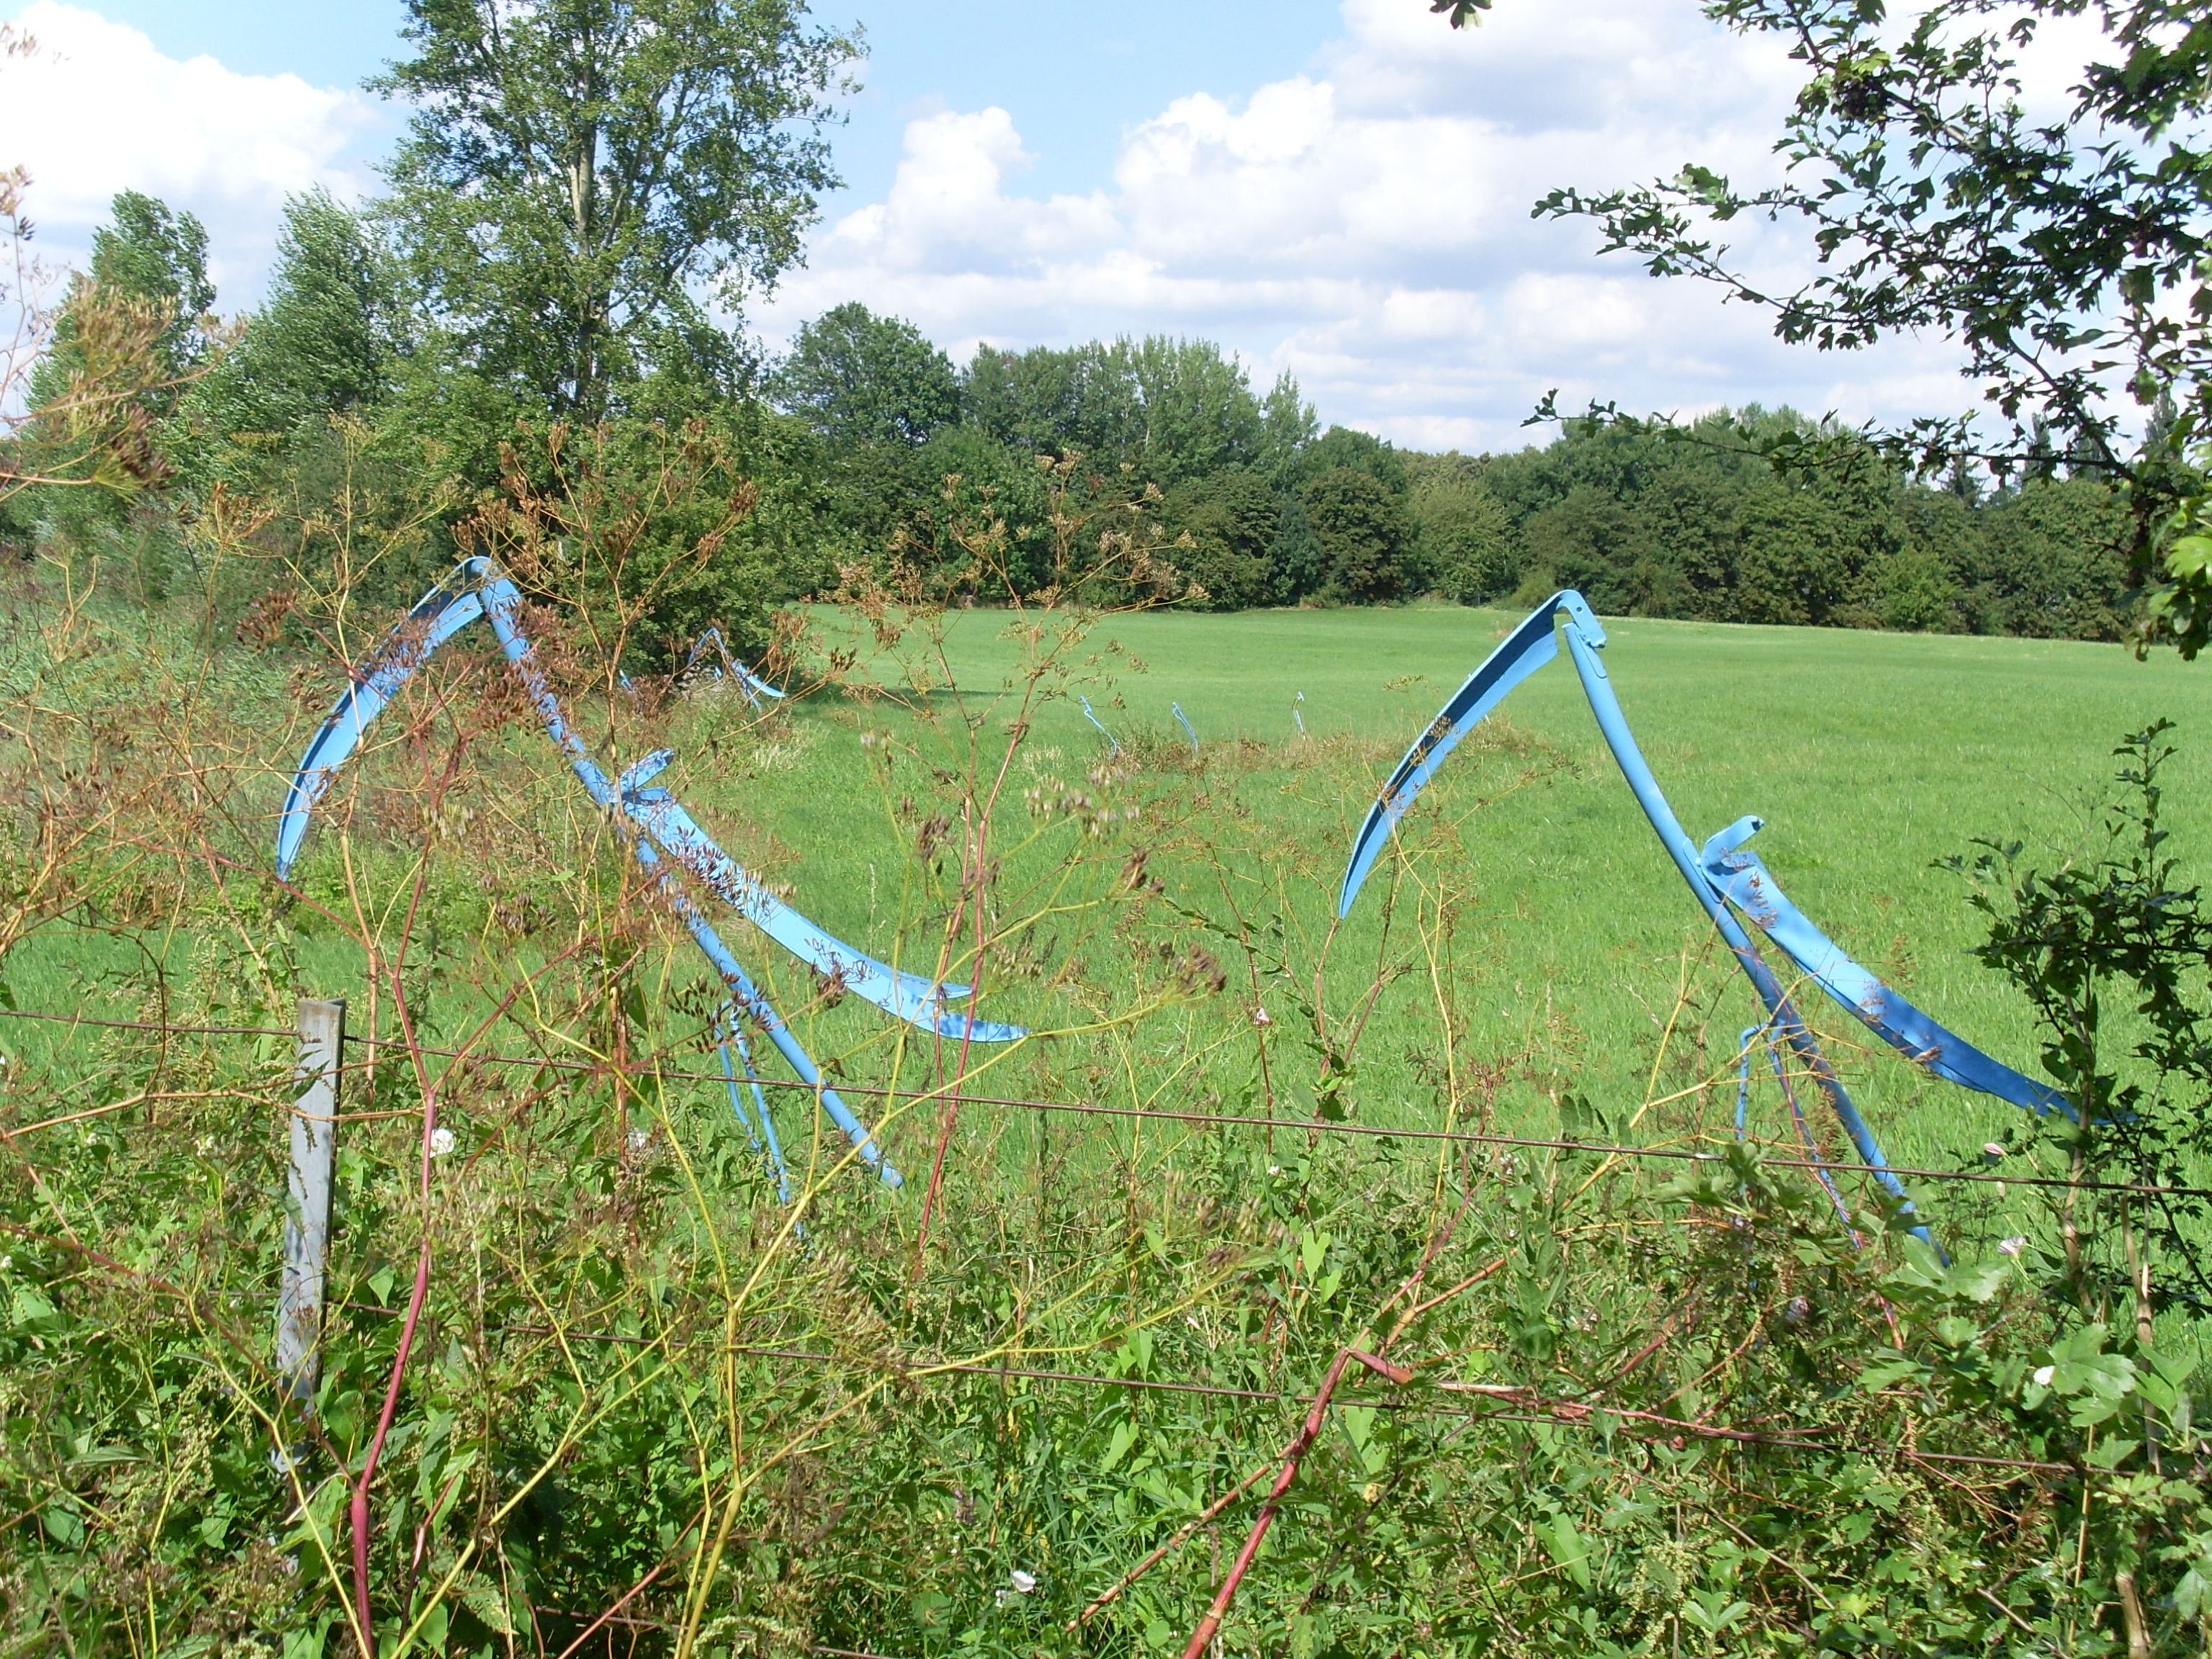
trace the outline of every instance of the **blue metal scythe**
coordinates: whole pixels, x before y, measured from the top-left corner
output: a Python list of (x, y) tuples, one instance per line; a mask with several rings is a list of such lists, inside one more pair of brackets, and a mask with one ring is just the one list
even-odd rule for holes
[(280, 880), (288, 878), (305, 839), (312, 811), (379, 714), (433, 653), (474, 620), (488, 619), (550, 737), (593, 800), (608, 812), (658, 895), (690, 933), (726, 983), (732, 1004), (716, 1024), (734, 1112), (753, 1135), (728, 1049), (734, 1040), (759, 1115), (758, 1135), (782, 1195), (789, 1196), (788, 1176), (749, 1053), (730, 1014), (740, 1011), (762, 1029), (886, 1185), (899, 1186), (903, 1178), (884, 1158), (868, 1130), (844, 1103), (671, 871), (678, 866), (835, 987), (854, 994), (917, 1026), (948, 1036), (994, 1043), (1024, 1036), (1021, 1028), (978, 1020), (945, 1005), (969, 994), (969, 986), (939, 984), (890, 967), (840, 941), (781, 902), (722, 851), (667, 790), (647, 786), (674, 757), (672, 750), (656, 750), (611, 781), (592, 757), (564, 713), (522, 627), (521, 595), (506, 574), (488, 559), (472, 556), (422, 599), (353, 678), (309, 745), (291, 783), (277, 829), (276, 869)]
[(756, 708), (762, 707), (762, 697), (781, 702), (787, 694), (767, 683), (730, 652), (719, 628), (712, 625), (698, 638), (675, 683), (682, 689), (702, 681), (724, 678), (725, 672), (735, 680), (750, 703)]
[(1112, 732), (1104, 726), (1093, 710), (1086, 696), (1080, 698), (1081, 710), (1086, 719), (1109, 740), (1111, 754), (1117, 756), (1121, 753), (1121, 746)]
[(1792, 905), (1756, 855), (1742, 849), (1763, 820), (1742, 817), (1698, 848), (1682, 829), (1633, 738), (1600, 655), (1607, 636), (1580, 593), (1564, 590), (1536, 609), (1474, 672), (1407, 753), (1370, 810), (1354, 842), (1338, 910), (1346, 915), (1391, 832), (1454, 747), (1517, 685), (1558, 655), (1557, 632), (1563, 631), (1589, 703), (1613, 757), (1660, 841), (1767, 1010), (1763, 1030), (1790, 1048), (1809, 1073), (1866, 1165), (1893, 1196), (1911, 1206), (1875, 1135), (1850, 1098), (1817, 1041), (1743, 926), (1747, 921), (1852, 1017), (1915, 1064), (1948, 1081), (2002, 1098), (2041, 1115), (2056, 1108), (2072, 1118), (2075, 1109), (2062, 1094), (2008, 1067), (1942, 1026), (1851, 959)]

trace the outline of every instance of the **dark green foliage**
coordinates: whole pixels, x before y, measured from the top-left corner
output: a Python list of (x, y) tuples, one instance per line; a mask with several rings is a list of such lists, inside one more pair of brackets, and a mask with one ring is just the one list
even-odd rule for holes
[[(1704, 165), (1643, 187), (1599, 192), (1553, 191), (1538, 211), (1596, 219), (1613, 249), (1640, 253), (1654, 275), (1696, 275), (1770, 313), (1781, 339), (1842, 350), (1905, 335), (1949, 338), (1963, 347), (1962, 374), (1981, 387), (1998, 429), (1978, 429), (1972, 418), (1919, 420), (1886, 433), (1754, 438), (1778, 463), (1850, 465), (1869, 446), (1923, 474), (1994, 461), (2001, 476), (2037, 477), (2062, 458), (2124, 489), (2129, 514), (2121, 540), (2130, 576), (2166, 590), (2142, 616), (2145, 641), (2167, 638), (2191, 655), (2212, 635), (2212, 569), (2165, 563), (2178, 508), (2202, 488), (2184, 447), (2212, 416), (2212, 272), (2205, 262), (2206, 130), (2212, 40), (2199, 8), (2174, 0), (2124, 0), (2094, 9), (2076, 0), (2033, 0), (2002, 9), (1983, 0), (1924, 0), (1896, 8), (1862, 0), (1707, 0), (1707, 14), (1741, 33), (1777, 37), (1806, 76), (1774, 147), (1795, 164), (1778, 184), (1746, 191)], [(1721, 238), (1730, 222), (1771, 216), (1808, 228), (1823, 257), (1796, 289), (1768, 291)], [(2035, 112), (2021, 95), (2020, 59), (2037, 45), (2075, 65), (2060, 112)]]
[(287, 434), (305, 421), (368, 409), (387, 397), (404, 340), (394, 282), (383, 251), (369, 235), (360, 217), (320, 189), (288, 201), (268, 297), (237, 347), (192, 391), (193, 413), (222, 436)]
[(935, 435), (948, 429), (959, 417), (961, 390), (958, 376), (948, 360), (908, 324), (896, 318), (878, 318), (859, 303), (848, 303), (805, 325), (768, 383), (768, 393), (778, 405), (804, 424), (812, 436), (812, 468), (823, 491), (829, 515), (850, 558), (883, 547), (916, 501), (926, 499), (947, 471), (965, 470), (921, 453)]
[(1510, 598), (1520, 580), (1519, 543), (1512, 523), (1503, 505), (1480, 480), (1480, 463), (1455, 452), (1441, 456), (1412, 455), (1402, 458), (1412, 485), (1410, 504), (1415, 527), (1415, 584), (1461, 604), (1480, 604)]
[(1016, 355), (981, 346), (968, 371), (964, 396), (968, 418), (998, 441), (1030, 455), (1079, 453), (1095, 465), (1131, 464), (1149, 481), (1168, 488), (1234, 467), (1277, 475), (1312, 434), (1312, 414), (1286, 375), (1263, 398), (1254, 394), (1245, 369), (1212, 343), (1155, 336), (1139, 341), (1094, 342), (1066, 349), (1038, 347)]
[(1961, 575), (1977, 589), (1967, 599), (1996, 607), (1982, 631), (2058, 638), (2120, 639), (2126, 627), (2125, 507), (2113, 490), (2099, 482), (2080, 477), (2031, 482), (1985, 513), (1986, 538), (1982, 562)]
[(769, 380), (769, 394), (784, 410), (801, 416), (826, 442), (840, 449), (921, 444), (959, 416), (960, 382), (949, 360), (910, 325), (897, 318), (877, 317), (858, 302), (836, 307), (802, 327), (789, 354)]
[[(210, 343), (204, 328), (216, 295), (207, 272), (208, 239), (204, 227), (193, 214), (174, 214), (164, 203), (136, 191), (124, 191), (112, 198), (111, 222), (94, 231), (88, 272), (73, 283), (74, 293), (82, 295), (87, 283), (112, 295), (124, 295), (156, 308), (161, 326), (154, 348), (170, 384), (146, 394), (147, 404), (157, 417), (173, 410), (182, 379), (205, 356)], [(30, 383), (33, 405), (50, 401), (80, 366), (79, 325), (65, 303), (50, 355), (34, 368)]]
[(406, 35), (416, 52), (374, 84), (413, 105), (408, 135), (387, 172), (392, 191), (380, 210), (458, 366), (529, 396), (544, 412), (594, 419), (627, 401), (628, 389), (658, 375), (686, 378), (692, 352), (715, 331), (694, 290), (713, 283), (728, 305), (769, 283), (795, 259), (818, 191), (835, 183), (824, 143), (809, 131), (829, 117), (827, 99), (854, 46), (843, 37), (803, 27), (803, 8), (787, 0), (539, 0), (520, 7), (483, 0), (410, 0)]
[(1305, 485), (1328, 473), (1340, 469), (1354, 470), (1372, 477), (1394, 496), (1402, 499), (1411, 492), (1411, 481), (1402, 459), (1391, 445), (1369, 433), (1335, 424), (1303, 447), (1285, 470), (1284, 482), (1302, 491)]
[(1255, 471), (1227, 471), (1169, 493), (1164, 513), (1170, 526), (1189, 537), (1191, 546), (1170, 552), (1182, 573), (1205, 590), (1204, 608), (1233, 611), (1270, 604), (1277, 598), (1278, 586), (1272, 553), (1280, 531), (1284, 507), (1279, 492)]
[[(1793, 432), (1811, 440), (1822, 429), (1789, 411), (1750, 409), (1674, 429), (1574, 420), (1551, 447), (1467, 461), (1447, 472), (1424, 459), (1419, 477), (1471, 477), (1504, 507), (1515, 546), (1503, 562), (1519, 573), (1518, 595), (1530, 603), (1553, 585), (1578, 586), (1601, 611), (1723, 621), (1966, 631), (2103, 640), (2120, 638), (2131, 615), (2123, 556), (2126, 512), (2115, 490), (2089, 477), (2050, 478), (1981, 498), (1970, 488), (1930, 489), (1872, 459), (1849, 472), (1779, 477), (1739, 440), (1745, 432), (1774, 443)], [(1492, 582), (1489, 596), (1516, 592)]]
[(1524, 527), (1528, 571), (1535, 586), (1549, 590), (1567, 587), (1578, 589), (1597, 610), (1624, 613), (1635, 608), (1638, 572), (1652, 566), (1654, 550), (1637, 514), (1600, 485), (1581, 484), (1565, 498), (1533, 515)]
[(1370, 471), (1352, 466), (1340, 466), (1316, 477), (1300, 494), (1304, 517), (1322, 558), (1322, 595), (1354, 603), (1396, 599), (1406, 592), (1408, 580), (1407, 558), (1413, 543), (1413, 526), (1403, 502)]
[(106, 544), (139, 574), (142, 589), (161, 592), (173, 553), (157, 494), (190, 459), (189, 422), (176, 419), (180, 399), (213, 352), (209, 313), (216, 294), (206, 271), (207, 235), (199, 221), (141, 192), (125, 191), (112, 198), (112, 221), (94, 232), (88, 270), (73, 277), (47, 353), (32, 366), (27, 385), (32, 415), (15, 440), (24, 471), (57, 482), (11, 493), (9, 518), (19, 526), (43, 525), (56, 538), (81, 547)]
[[(2116, 751), (2123, 793), (2108, 807), (2100, 846), (2047, 872), (2023, 864), (2020, 846), (1984, 842), (1972, 865), (1972, 901), (1989, 920), (1989, 936), (1975, 954), (2016, 983), (2037, 1010), (2045, 1031), (2044, 1067), (2080, 1112), (2038, 1122), (2030, 1135), (2059, 1150), (2075, 1178), (2191, 1189), (2212, 1151), (2212, 920), (2199, 885), (2185, 883), (2160, 820), (2161, 773), (2176, 755), (2163, 720), (2127, 738)], [(2051, 1290), (2087, 1319), (2110, 1323), (2131, 1319), (2148, 1344), (2153, 1316), (2172, 1300), (2212, 1313), (2212, 1282), (2201, 1243), (2212, 1206), (2197, 1189), (2142, 1198), (2125, 1193), (2068, 1194), (2057, 1231), (2063, 1252)]]

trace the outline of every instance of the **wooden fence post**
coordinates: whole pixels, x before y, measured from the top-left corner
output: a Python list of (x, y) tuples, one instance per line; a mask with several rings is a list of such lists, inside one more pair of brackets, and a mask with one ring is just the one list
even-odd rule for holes
[(277, 1322), (276, 1362), (285, 1398), (303, 1411), (311, 1408), (318, 1382), (336, 1121), (338, 1109), (345, 1002), (302, 999), (298, 1006), (299, 1055), (295, 1079), (301, 1087), (289, 1114), (290, 1149), (283, 1274)]

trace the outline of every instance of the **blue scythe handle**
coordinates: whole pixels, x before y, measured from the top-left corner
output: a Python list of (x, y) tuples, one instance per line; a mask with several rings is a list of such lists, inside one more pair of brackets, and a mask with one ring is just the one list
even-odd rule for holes
[(1121, 745), (1112, 733), (1105, 727), (1093, 711), (1088, 698), (1086, 695), (1080, 698), (1081, 708), (1085, 718), (1103, 735), (1107, 737), (1110, 746), (1110, 754), (1118, 755), (1121, 751)]
[(706, 658), (707, 678), (720, 678), (726, 673), (736, 679), (750, 704), (758, 709), (762, 696), (781, 702), (787, 694), (767, 684), (745, 664), (731, 653), (718, 626), (711, 626), (698, 638), (675, 682), (681, 688), (696, 683), (702, 659)]
[[(775, 899), (723, 853), (666, 792), (642, 787), (672, 757), (663, 751), (612, 781), (590, 756), (555, 696), (522, 627), (520, 595), (506, 574), (487, 558), (469, 558), (421, 601), (352, 680), (310, 744), (290, 786), (276, 832), (276, 872), (289, 879), (313, 811), (339, 769), (360, 745), (370, 724), (433, 652), (478, 617), (488, 619), (550, 738), (590, 796), (615, 819), (638, 863), (651, 873), (653, 890), (691, 933), (741, 1008), (762, 1028), (869, 1164), (894, 1187), (902, 1181), (860, 1121), (823, 1079), (821, 1072), (671, 872), (670, 862), (691, 870), (756, 926), (836, 985), (939, 1034), (988, 1042), (1012, 1041), (1026, 1035), (1020, 1028), (978, 1021), (945, 1007), (945, 1000), (967, 994), (967, 987), (939, 986), (888, 967), (838, 940)], [(763, 1099), (761, 1121), (781, 1182), (781, 1162)]]
[(2038, 1111), (2074, 1109), (2058, 1092), (2001, 1064), (1929, 1018), (1855, 962), (1793, 908), (1755, 855), (1739, 850), (1761, 821), (1747, 817), (1698, 848), (1689, 841), (1641, 754), (1599, 655), (1607, 641), (1601, 625), (1578, 592), (1562, 591), (1533, 611), (1470, 677), (1409, 750), (1377, 797), (1354, 841), (1340, 896), (1339, 915), (1346, 915), (1390, 834), (1453, 748), (1517, 685), (1557, 655), (1556, 631), (1563, 622), (1570, 653), (1601, 733), (1653, 830), (1768, 1011), (1766, 1029), (1804, 1062), (1864, 1161), (1893, 1196), (1905, 1198), (1875, 1136), (1854, 1106), (1815, 1040), (1742, 925), (1747, 920), (1848, 1012), (1906, 1057), (1944, 1079)]

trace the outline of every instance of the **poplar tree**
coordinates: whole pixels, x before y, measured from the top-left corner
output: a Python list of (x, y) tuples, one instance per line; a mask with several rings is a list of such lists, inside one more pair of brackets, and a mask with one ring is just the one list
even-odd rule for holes
[(381, 206), (411, 280), (458, 364), (532, 398), (556, 417), (594, 420), (620, 409), (623, 391), (659, 367), (690, 374), (701, 356), (730, 349), (707, 308), (714, 301), (733, 311), (796, 262), (820, 191), (837, 184), (822, 133), (857, 37), (808, 27), (799, 0), (409, 0), (405, 36), (416, 54), (369, 84), (414, 106), (407, 133), (386, 173), (392, 191)]

